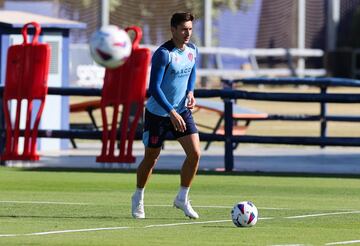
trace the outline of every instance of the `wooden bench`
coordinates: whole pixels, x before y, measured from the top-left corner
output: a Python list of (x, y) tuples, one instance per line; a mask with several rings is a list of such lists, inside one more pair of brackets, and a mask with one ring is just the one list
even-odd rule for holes
[[(233, 114), (232, 114), (234, 122), (233, 131), (233, 135), (245, 135), (246, 131), (250, 124), (252, 120), (263, 119), (268, 118), (268, 114), (252, 109), (239, 106), (233, 103)], [(197, 98), (195, 107), (194, 112), (195, 113), (201, 110), (205, 111), (204, 110), (216, 113), (219, 118), (215, 126), (211, 126), (197, 123), (197, 125), (204, 128), (211, 129), (213, 134), (219, 134), (224, 135), (225, 132), (223, 123), (224, 117), (224, 103), (220, 101), (216, 101), (205, 99)], [(70, 113), (87, 112), (91, 120), (91, 126), (83, 126), (83, 124), (79, 124), (82, 126), (77, 126), (73, 124), (71, 128), (90, 128), (94, 130), (99, 130), (99, 127), (97, 123), (93, 114), (93, 111), (100, 108), (100, 99), (96, 100), (92, 100), (78, 103), (74, 103), (70, 105)], [(205, 151), (210, 147), (211, 141), (208, 141), (205, 147)], [(75, 149), (76, 145), (74, 139), (70, 139), (72, 144)], [(238, 124), (239, 121), (245, 121), (245, 124), (241, 125)], [(236, 145), (234, 148), (238, 147)]]
[[(250, 124), (252, 120), (263, 119), (269, 118), (267, 113), (260, 112), (256, 110), (244, 107), (239, 106), (233, 103), (233, 111), (232, 115), (234, 122), (233, 131), (233, 135), (245, 135), (246, 131)], [(212, 127), (207, 125), (201, 124), (197, 124), (198, 126), (206, 128), (211, 129), (213, 134), (219, 134), (224, 135), (225, 132), (223, 123), (224, 119), (224, 102), (215, 101), (204, 99), (200, 99), (196, 99), (196, 104), (194, 112), (195, 113), (199, 111), (204, 110), (216, 113), (219, 117), (219, 118), (215, 126)], [(208, 141), (205, 147), (205, 151), (210, 147), (211, 141)], [(245, 124), (241, 125), (238, 124), (239, 121), (245, 121)], [(234, 148), (238, 147), (236, 145)]]
[[(91, 121), (91, 124), (72, 124), (71, 123), (70, 128), (82, 129), (86, 129), (99, 130), (99, 127), (97, 123), (93, 114), (93, 111), (100, 108), (101, 104), (101, 100), (99, 99), (95, 99), (97, 100), (91, 100), (83, 102), (76, 103), (70, 104), (70, 113), (74, 113), (87, 112)], [(74, 148), (77, 148), (77, 146), (74, 139), (70, 139), (71, 143)]]
[[(76, 103), (74, 103), (70, 104), (70, 113), (76, 113), (87, 112), (88, 115), (91, 121), (91, 123), (80, 123), (70, 124), (70, 128), (73, 129), (82, 129), (99, 131), (102, 126), (97, 123), (94, 115), (94, 111), (101, 108), (101, 99), (94, 99), (96, 100), (92, 100)], [(77, 148), (77, 146), (74, 139), (70, 139), (71, 143), (74, 148)], [(142, 120), (140, 119), (139, 125), (140, 124), (141, 125)]]
[(101, 104), (101, 100), (100, 99), (98, 100), (92, 100), (78, 103), (74, 103), (70, 105), (70, 113), (83, 112), (87, 112), (95, 129), (98, 129), (98, 126), (96, 122), (95, 118), (93, 114), (93, 111), (100, 108)]

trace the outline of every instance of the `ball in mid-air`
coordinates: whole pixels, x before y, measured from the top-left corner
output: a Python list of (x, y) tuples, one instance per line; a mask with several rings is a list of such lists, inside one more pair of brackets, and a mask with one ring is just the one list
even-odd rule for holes
[(99, 30), (94, 32), (91, 36), (89, 44), (90, 46), (90, 52), (92, 57), (96, 63), (107, 68), (115, 68), (120, 66), (125, 63), (127, 59), (130, 55), (132, 50), (132, 43), (130, 38), (127, 32), (114, 25), (102, 26)]

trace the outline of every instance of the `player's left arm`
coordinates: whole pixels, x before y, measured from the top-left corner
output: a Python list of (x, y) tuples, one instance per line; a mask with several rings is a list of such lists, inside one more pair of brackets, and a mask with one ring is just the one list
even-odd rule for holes
[(196, 64), (194, 64), (194, 66), (192, 69), (189, 79), (187, 89), (187, 108), (192, 109), (193, 109), (196, 103), (196, 101), (194, 95), (194, 91), (196, 79)]
[(196, 46), (194, 44), (195, 50), (195, 62), (193, 67), (188, 81), (187, 92), (187, 108), (192, 109), (193, 109), (196, 104), (196, 101), (194, 95), (194, 91), (196, 79), (196, 62), (198, 54), (198, 50)]

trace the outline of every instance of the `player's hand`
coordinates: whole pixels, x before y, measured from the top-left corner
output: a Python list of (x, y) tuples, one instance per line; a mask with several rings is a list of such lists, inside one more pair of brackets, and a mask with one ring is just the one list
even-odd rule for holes
[(173, 109), (174, 110), (170, 111), (170, 119), (176, 131), (185, 132), (186, 128), (186, 124), (182, 117)]
[(193, 109), (196, 104), (196, 100), (195, 99), (192, 91), (190, 91), (187, 96), (187, 103), (186, 107), (189, 109)]

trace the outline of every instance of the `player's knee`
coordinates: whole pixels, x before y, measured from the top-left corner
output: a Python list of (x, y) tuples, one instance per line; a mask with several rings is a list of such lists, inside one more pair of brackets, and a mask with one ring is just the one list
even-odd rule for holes
[(153, 165), (154, 167), (156, 163), (157, 163), (158, 159), (159, 158), (154, 158), (152, 159), (151, 160), (151, 161)]
[(158, 162), (159, 154), (160, 152), (156, 150), (147, 150), (145, 154), (144, 159), (149, 163), (156, 164), (157, 160)]
[(199, 150), (194, 150), (190, 152), (187, 156), (188, 159), (195, 163), (198, 163), (200, 159), (201, 153), (201, 151)]
[(147, 156), (149, 157), (145, 158), (145, 162), (149, 164), (147, 165), (152, 167), (157, 163), (158, 159), (157, 157), (153, 156)]
[(141, 163), (140, 163), (138, 171), (140, 169), (143, 171), (149, 172), (150, 171), (153, 169), (157, 162), (158, 158), (151, 158), (148, 156), (146, 157), (144, 157), (144, 158)]

